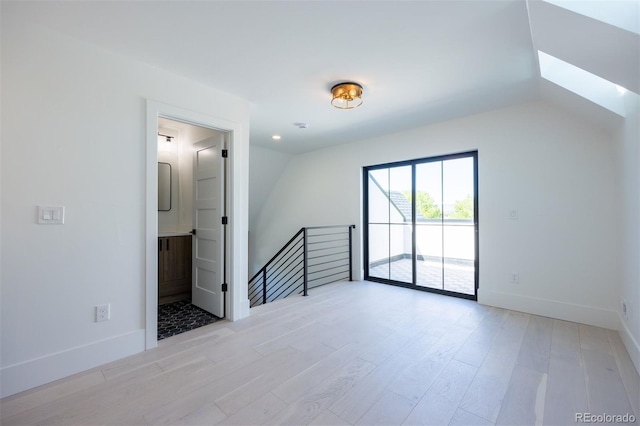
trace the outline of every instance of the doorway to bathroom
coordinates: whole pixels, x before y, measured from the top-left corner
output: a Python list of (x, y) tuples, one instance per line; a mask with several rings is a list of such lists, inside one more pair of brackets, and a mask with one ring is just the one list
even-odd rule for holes
[(226, 213), (226, 173), (225, 156), (228, 133), (221, 131), (159, 116), (157, 136), (158, 174), (158, 290), (157, 341), (213, 323), (225, 316), (224, 295), (221, 286), (224, 281), (225, 238), (226, 234), (222, 220)]

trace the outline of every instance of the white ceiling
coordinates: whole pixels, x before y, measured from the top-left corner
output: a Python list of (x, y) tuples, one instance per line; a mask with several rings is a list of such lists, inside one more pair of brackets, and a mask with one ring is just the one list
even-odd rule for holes
[[(524, 0), (420, 1), (297, 1), (170, 1), (2, 2), (2, 14), (9, 13), (12, 18), (33, 21), (69, 35), (247, 99), (251, 104), (251, 143), (292, 153), (298, 153), (534, 99), (541, 95), (537, 54), (532, 32), (539, 32), (542, 45), (554, 45), (541, 29), (542, 25), (530, 25), (528, 6)], [(330, 87), (338, 81), (353, 80), (364, 85), (364, 106), (344, 112), (330, 106)], [(554, 51), (571, 53), (580, 61), (589, 62), (583, 50), (575, 52), (566, 42)], [(547, 7), (535, 10), (542, 19), (550, 19)], [(619, 64), (608, 68), (609, 74), (620, 75)], [(307, 130), (293, 126), (296, 122), (309, 123)], [(282, 141), (275, 142), (270, 139), (273, 134), (282, 134)], [(633, 79), (634, 70), (630, 69), (623, 77)]]

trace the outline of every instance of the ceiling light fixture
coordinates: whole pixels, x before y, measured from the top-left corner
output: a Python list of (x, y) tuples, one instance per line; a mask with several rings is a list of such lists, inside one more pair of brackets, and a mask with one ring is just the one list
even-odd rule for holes
[(273, 140), (278, 141), (276, 140), (281, 140), (281, 136), (279, 135), (273, 135), (272, 138)]
[(352, 82), (344, 82), (335, 85), (331, 88), (332, 98), (331, 104), (338, 109), (353, 109), (358, 107), (363, 103), (362, 97), (363, 89), (360, 84)]

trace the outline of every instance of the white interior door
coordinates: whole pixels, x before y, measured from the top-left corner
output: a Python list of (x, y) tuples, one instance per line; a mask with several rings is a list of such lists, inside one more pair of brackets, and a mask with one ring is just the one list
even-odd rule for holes
[(224, 281), (223, 271), (224, 245), (222, 218), (224, 214), (225, 178), (224, 161), (222, 154), (224, 147), (224, 141), (222, 137), (218, 136), (194, 144), (194, 192), (193, 196), (194, 204), (194, 215), (193, 222), (195, 231), (193, 253), (192, 296), (192, 303), (197, 306), (219, 317), (223, 317), (224, 295), (221, 288)]

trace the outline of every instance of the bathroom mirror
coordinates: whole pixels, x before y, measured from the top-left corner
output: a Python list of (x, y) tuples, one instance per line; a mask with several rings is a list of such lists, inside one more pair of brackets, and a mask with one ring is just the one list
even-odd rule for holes
[(171, 165), (168, 163), (158, 162), (158, 211), (167, 211), (171, 210), (171, 185), (172, 181), (171, 174)]

